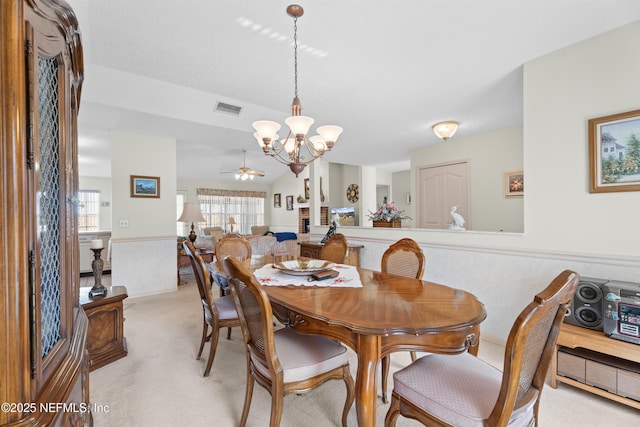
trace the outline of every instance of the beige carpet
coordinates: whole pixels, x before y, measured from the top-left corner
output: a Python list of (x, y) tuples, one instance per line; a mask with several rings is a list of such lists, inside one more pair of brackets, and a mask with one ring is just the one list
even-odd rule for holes
[[(104, 410), (94, 412), (95, 427), (222, 426), (237, 426), (243, 405), (246, 369), (243, 343), (239, 328), (233, 328), (231, 340), (226, 340), (226, 333), (221, 337), (210, 376), (202, 377), (210, 346), (206, 345), (201, 360), (195, 360), (201, 335), (202, 314), (194, 279), (187, 269), (182, 277), (189, 282), (174, 293), (125, 300), (125, 333), (129, 353), (127, 357), (92, 372), (90, 376), (91, 403)], [(540, 427), (555, 426), (597, 427), (619, 425), (639, 425), (640, 413), (623, 405), (562, 385), (556, 390), (546, 387), (543, 393), (539, 423)], [(290, 395), (285, 398), (281, 427), (312, 427), (339, 426), (345, 395), (344, 383), (332, 381), (311, 392), (301, 395)], [(256, 385), (247, 425), (257, 427), (269, 426), (270, 395), (262, 388)], [(483, 343), (479, 356), (495, 364), (501, 364), (503, 348), (489, 343)], [(392, 372), (410, 361), (408, 353), (397, 353), (392, 356)], [(377, 426), (382, 426), (388, 406), (379, 401)], [(420, 424), (401, 418), (397, 426), (415, 426)], [(352, 372), (355, 378), (356, 357), (350, 349)], [(349, 425), (357, 425), (353, 407), (349, 417)]]

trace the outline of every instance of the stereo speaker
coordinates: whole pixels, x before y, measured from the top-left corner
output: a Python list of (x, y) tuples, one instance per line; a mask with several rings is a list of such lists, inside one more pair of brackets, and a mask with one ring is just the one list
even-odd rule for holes
[(567, 323), (590, 329), (603, 331), (603, 326), (604, 297), (605, 293), (604, 286), (609, 280), (595, 278), (581, 277), (578, 285), (571, 305), (567, 311), (564, 321)]

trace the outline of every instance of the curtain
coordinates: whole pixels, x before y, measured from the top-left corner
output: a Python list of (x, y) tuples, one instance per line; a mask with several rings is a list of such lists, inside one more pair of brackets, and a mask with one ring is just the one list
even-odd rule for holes
[[(266, 192), (254, 191), (229, 190), (197, 188), (197, 195), (202, 213), (205, 218), (207, 227), (220, 226), (227, 232), (233, 231), (242, 234), (250, 234), (250, 229), (252, 225), (264, 225), (265, 217), (265, 204)], [(229, 222), (232, 217), (235, 222), (233, 228)]]

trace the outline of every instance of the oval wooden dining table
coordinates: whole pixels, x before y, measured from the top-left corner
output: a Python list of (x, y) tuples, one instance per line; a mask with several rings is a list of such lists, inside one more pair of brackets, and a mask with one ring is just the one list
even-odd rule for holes
[(359, 426), (371, 427), (376, 425), (377, 389), (377, 367), (382, 357), (398, 350), (413, 350), (447, 354), (454, 354), (466, 351), (477, 354), (480, 332), (480, 323), (487, 317), (484, 305), (471, 293), (443, 285), (359, 268), (363, 288), (289, 286), (263, 286), (272, 304), (274, 314), (281, 322), (304, 333), (321, 335), (341, 341), (355, 351), (358, 361), (356, 380), (356, 412)]

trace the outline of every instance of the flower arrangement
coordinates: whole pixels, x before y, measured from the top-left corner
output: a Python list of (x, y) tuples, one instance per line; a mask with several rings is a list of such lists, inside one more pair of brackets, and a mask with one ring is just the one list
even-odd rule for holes
[(407, 219), (411, 219), (409, 216), (405, 215), (403, 210), (399, 210), (395, 205), (394, 202), (388, 203), (386, 198), (385, 198), (382, 205), (379, 206), (375, 212), (369, 211), (368, 218), (372, 221), (383, 221), (392, 222), (399, 221)]

